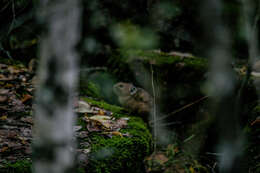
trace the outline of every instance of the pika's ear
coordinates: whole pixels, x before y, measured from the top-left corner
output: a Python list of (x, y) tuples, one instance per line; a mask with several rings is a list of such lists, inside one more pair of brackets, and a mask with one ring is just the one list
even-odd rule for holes
[(133, 86), (129, 88), (130, 94), (131, 95), (132, 95), (136, 94), (137, 90), (138, 89), (134, 86)]

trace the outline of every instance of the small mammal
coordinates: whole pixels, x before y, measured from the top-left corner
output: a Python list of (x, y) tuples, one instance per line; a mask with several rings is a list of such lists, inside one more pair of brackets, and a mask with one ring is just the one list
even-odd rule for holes
[(134, 112), (136, 112), (139, 114), (143, 114), (148, 115), (152, 108), (152, 100), (153, 100), (149, 93), (144, 90), (144, 89), (136, 87), (133, 84), (129, 83), (119, 82), (114, 85), (113, 88), (114, 93), (118, 96), (118, 100), (122, 106)]

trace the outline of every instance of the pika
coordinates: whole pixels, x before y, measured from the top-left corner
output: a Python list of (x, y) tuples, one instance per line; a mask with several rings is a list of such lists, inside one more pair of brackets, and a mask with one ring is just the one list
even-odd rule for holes
[(113, 88), (114, 93), (118, 96), (118, 100), (121, 105), (126, 108), (134, 112), (136, 112), (139, 114), (144, 114), (146, 115), (151, 111), (152, 107), (152, 100), (153, 100), (149, 93), (144, 90), (144, 89), (136, 87), (133, 84), (129, 83), (119, 82), (114, 85)]

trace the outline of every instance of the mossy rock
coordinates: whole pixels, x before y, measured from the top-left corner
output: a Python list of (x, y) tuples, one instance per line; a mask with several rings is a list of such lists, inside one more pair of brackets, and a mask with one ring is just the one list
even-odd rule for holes
[[(118, 81), (121, 81), (133, 83), (137, 86), (146, 89), (151, 95), (153, 94), (152, 87), (152, 80), (158, 94), (156, 94), (161, 96), (157, 100), (158, 103), (162, 103), (159, 106), (163, 113), (169, 113), (202, 97), (204, 94), (201, 89), (206, 80), (208, 65), (207, 59), (193, 56), (189, 54), (175, 53), (167, 53), (158, 51), (142, 50), (118, 50), (108, 59), (108, 70), (118, 78)], [(191, 114), (194, 110), (186, 113)]]
[[(136, 172), (140, 172), (140, 173), (144, 171), (143, 159), (152, 152), (152, 136), (145, 122), (139, 117), (134, 116), (130, 116), (126, 114), (126, 110), (118, 106), (111, 105), (104, 102), (95, 100), (88, 98), (80, 98), (91, 104), (107, 110), (113, 112), (113, 116), (117, 118), (124, 117), (129, 117), (127, 128), (123, 128), (119, 131), (123, 134), (129, 134), (129, 136), (127, 137), (114, 136), (111, 138), (108, 137), (96, 132), (90, 132), (89, 137), (90, 144), (90, 148), (91, 152), (89, 158), (89, 162), (86, 167), (86, 172), (101, 173), (111, 173), (130, 172), (128, 173)], [(85, 126), (84, 121), (79, 121), (80, 125)]]
[(99, 135), (93, 135), (90, 137), (92, 142), (91, 147), (91, 154), (89, 166), (87, 170), (91, 172), (104, 173), (111, 173), (130, 172), (128, 173), (137, 172), (143, 172), (143, 161), (144, 157), (151, 153), (151, 142), (152, 140), (151, 135), (143, 121), (139, 118), (135, 117), (131, 117), (128, 123), (128, 129), (123, 129), (119, 132), (125, 133), (129, 133), (132, 137), (124, 137), (114, 136), (111, 138), (104, 137)]
[[(208, 63), (207, 59), (203, 58), (196, 57), (188, 54), (184, 54), (180, 53), (173, 54), (162, 52), (156, 51), (134, 50), (116, 50), (109, 60), (109, 64), (113, 68), (109, 68), (112, 72), (118, 75), (119, 77), (123, 75), (124, 79), (128, 77), (124, 75), (129, 75), (129, 72), (131, 72), (131, 68), (133, 68), (129, 66), (135, 66), (137, 61), (143, 63), (145, 68), (147, 65), (149, 71), (150, 65), (154, 66), (154, 68), (159, 68), (161, 73), (179, 71), (184, 71), (182, 70), (188, 71), (193, 70), (193, 74), (200, 73), (198, 74), (204, 73), (206, 72), (208, 67)], [(183, 74), (180, 76), (184, 77), (188, 74)], [(170, 68), (165, 68), (168, 67)]]

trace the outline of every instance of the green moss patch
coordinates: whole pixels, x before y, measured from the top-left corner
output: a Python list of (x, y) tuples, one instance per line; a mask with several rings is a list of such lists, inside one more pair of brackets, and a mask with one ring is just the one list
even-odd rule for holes
[(150, 61), (152, 64), (156, 65), (171, 64), (179, 62), (184, 62), (186, 65), (197, 68), (205, 68), (207, 65), (207, 60), (205, 59), (200, 58), (196, 57), (184, 57), (180, 55), (171, 55), (167, 53), (163, 52), (146, 51), (140, 50), (129, 50), (124, 53), (123, 56), (128, 58), (128, 61), (131, 61), (137, 59), (141, 59), (146, 61)]
[(97, 98), (102, 98), (101, 93), (100, 87), (94, 83), (93, 82), (89, 82), (83, 83), (85, 82), (81, 81), (80, 88), (80, 94), (82, 95), (86, 95), (90, 97)]
[(92, 105), (102, 108), (109, 111), (113, 112), (113, 115), (117, 118), (124, 116), (125, 116), (125, 115), (127, 112), (124, 108), (114, 105), (109, 104), (103, 101), (100, 101), (96, 100), (86, 97), (82, 97), (81, 99), (91, 104)]
[(119, 130), (122, 133), (127, 133), (131, 136), (125, 137), (114, 136), (111, 138), (94, 134), (90, 137), (92, 142), (91, 147), (91, 156), (89, 166), (87, 170), (91, 172), (105, 173), (109, 173), (111, 172), (115, 173), (126, 172), (132, 173), (133, 172), (143, 172), (143, 161), (144, 157), (148, 155), (151, 151), (152, 137), (147, 127), (144, 123), (141, 118), (137, 117), (131, 117), (128, 123), (128, 128)]
[(31, 173), (32, 171), (32, 165), (31, 161), (25, 160), (19, 160), (21, 161), (17, 161), (13, 163), (8, 162), (4, 162), (0, 164), (0, 169), (1, 173)]
[[(145, 122), (140, 117), (130, 116), (124, 113), (125, 111), (124, 109), (118, 106), (111, 105), (102, 101), (94, 100), (90, 98), (80, 98), (82, 99), (90, 104), (112, 112), (116, 118), (123, 117), (129, 117), (129, 120), (127, 122), (127, 127), (120, 129), (119, 133), (124, 134), (123, 137), (118, 135), (112, 135), (112, 137), (107, 136), (102, 132), (90, 132), (87, 140), (90, 144), (89, 148), (91, 152), (89, 158), (89, 162), (85, 168), (87, 172), (100, 173), (113, 173), (130, 172), (128, 173), (137, 172), (144, 172), (144, 167), (143, 162), (144, 158), (152, 152), (152, 136)], [(82, 120), (82, 117), (79, 117), (78, 122), (82, 127), (86, 127), (86, 122)]]

